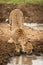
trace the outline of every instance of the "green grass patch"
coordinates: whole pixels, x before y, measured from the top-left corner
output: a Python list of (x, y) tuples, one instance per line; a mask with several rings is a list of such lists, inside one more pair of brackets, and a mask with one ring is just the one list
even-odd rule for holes
[(41, 4), (39, 3), (43, 4), (43, 0), (0, 0), (0, 3), (12, 4), (13, 3), (14, 4), (25, 3), (32, 3), (37, 4), (37, 3)]

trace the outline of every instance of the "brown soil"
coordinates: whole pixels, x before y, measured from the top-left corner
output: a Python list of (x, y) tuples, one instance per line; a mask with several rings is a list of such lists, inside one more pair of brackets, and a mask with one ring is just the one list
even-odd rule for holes
[(15, 4), (17, 5), (9, 4), (10, 5), (6, 4), (0, 4), (0, 22), (5, 22), (5, 19), (9, 18), (9, 15), (12, 10), (17, 8), (21, 9), (24, 15), (25, 22), (37, 22), (38, 24), (38, 22), (42, 23), (43, 21), (43, 5), (31, 4), (26, 4), (28, 5), (22, 4), (21, 5)]

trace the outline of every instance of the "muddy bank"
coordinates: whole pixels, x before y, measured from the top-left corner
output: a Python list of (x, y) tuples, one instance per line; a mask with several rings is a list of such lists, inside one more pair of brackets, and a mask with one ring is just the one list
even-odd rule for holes
[(15, 4), (17, 5), (9, 4), (10, 5), (4, 4), (0, 4), (0, 22), (5, 22), (6, 19), (9, 18), (9, 15), (12, 10), (17, 8), (21, 9), (24, 15), (25, 22), (36, 22), (39, 23), (37, 22), (43, 23), (43, 5), (31, 4), (26, 4), (28, 5), (22, 4), (21, 5)]
[[(15, 44), (14, 43), (10, 44), (12, 43), (2, 42), (1, 40), (0, 47), (0, 65), (7, 65), (5, 64), (10, 63), (10, 58), (18, 56), (19, 57), (21, 57), (17, 55), (23, 55), (19, 53), (16, 53), (15, 50)], [(25, 57), (24, 58), (26, 57), (27, 58), (25, 55), (27, 54), (24, 54)], [(31, 55), (27, 55), (30, 57)], [(36, 49), (37, 49), (37, 48), (36, 47)], [(36, 51), (36, 53), (37, 53), (37, 52)], [(32, 57), (33, 57), (34, 56), (32, 56)], [(30, 58), (29, 59), (30, 61)], [(21, 59), (20, 58), (20, 60), (21, 60)], [(25, 59), (24, 60), (25, 62)], [(15, 62), (15, 61), (14, 60), (14, 62)]]
[[(43, 6), (42, 5), (32, 5), (30, 4), (30, 5), (6, 5), (6, 4), (0, 4), (0, 22), (4, 22), (4, 24), (3, 23), (0, 23), (0, 33), (1, 33), (2, 31), (1, 31), (1, 28), (3, 30), (4, 34), (2, 35), (0, 34), (0, 65), (6, 65), (7, 62), (9, 62), (9, 58), (15, 56), (15, 55), (19, 55), (19, 53), (15, 51), (15, 47), (17, 48), (17, 51), (19, 49), (21, 50), (21, 48), (20, 45), (17, 45), (15, 46), (15, 43), (9, 43), (7, 42), (9, 40), (10, 37), (9, 30), (10, 29), (7, 23), (5, 20), (9, 18), (9, 15), (11, 11), (16, 8), (18, 8), (21, 9), (24, 15), (24, 19), (26, 20), (24, 22), (37, 22), (37, 23), (40, 22), (40, 23), (43, 23), (43, 14), (42, 14), (43, 13)], [(32, 54), (34, 52), (37, 55), (39, 53), (43, 52), (43, 31), (41, 31), (39, 30), (38, 32), (37, 30), (33, 30), (33, 29), (24, 26), (24, 29), (26, 33), (28, 38), (28, 42), (32, 44), (33, 47)], [(26, 49), (28, 50), (28, 44), (26, 45)], [(14, 38), (14, 35), (12, 36)], [(6, 25), (5, 22), (6, 22)], [(7, 31), (5, 32), (5, 31)], [(20, 53), (21, 54), (21, 52)], [(2, 25), (1, 24), (2, 24)], [(36, 53), (37, 53), (37, 54)]]

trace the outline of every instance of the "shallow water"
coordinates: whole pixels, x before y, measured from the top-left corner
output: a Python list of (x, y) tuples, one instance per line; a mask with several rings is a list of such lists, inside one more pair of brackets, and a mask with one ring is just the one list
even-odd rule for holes
[(27, 26), (35, 30), (43, 30), (43, 23), (25, 23), (22, 25)]
[(6, 65), (43, 65), (43, 56), (38, 56), (32, 55), (34, 56), (29, 56), (25, 55), (27, 56), (23, 55), (25, 56), (22, 55), (20, 56), (13, 57), (9, 60), (11, 61)]
[[(34, 55), (30, 56), (26, 55), (22, 55), (20, 56), (16, 56), (11, 58), (9, 63), (6, 64), (9, 65), (43, 65), (43, 55), (41, 56), (36, 56)], [(24, 25), (36, 30), (43, 30), (43, 22), (42, 24), (34, 23), (24, 23)]]

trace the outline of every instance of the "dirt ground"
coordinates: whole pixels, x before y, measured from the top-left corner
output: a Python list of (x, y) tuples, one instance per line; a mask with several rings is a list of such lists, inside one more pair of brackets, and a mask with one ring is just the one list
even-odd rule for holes
[[(0, 65), (6, 65), (8, 61), (9, 62), (9, 58), (15, 55), (15, 51), (14, 50), (15, 50), (15, 44), (13, 43), (11, 45), (10, 43), (7, 43), (7, 41), (10, 38), (10, 34), (8, 34), (10, 32), (8, 30), (9, 29), (9, 25), (8, 24), (6, 25), (5, 21), (6, 22), (6, 19), (9, 19), (9, 15), (12, 10), (18, 8), (21, 9), (22, 12), (23, 12), (24, 15), (24, 22), (37, 22), (38, 23), (40, 22), (40, 23), (43, 23), (43, 6), (42, 5), (36, 5), (35, 4), (33, 5), (33, 4), (27, 4), (26, 6), (25, 4), (18, 5), (17, 3), (16, 5), (10, 4), (10, 5), (7, 5), (7, 4), (0, 4), (0, 30), (2, 26), (3, 31), (5, 34), (4, 36), (0, 34)], [(34, 48), (34, 51), (37, 53), (37, 52), (43, 52), (43, 31), (37, 31), (30, 28), (26, 28), (26, 27), (24, 27), (25, 32), (27, 32), (27, 37), (28, 37), (30, 43), (31, 42)], [(1, 25), (2, 23), (3, 25)], [(5, 32), (5, 31), (7, 31)], [(6, 32), (8, 32), (6, 33)], [(3, 22), (3, 23), (2, 22)], [(9, 22), (8, 22), (9, 23)], [(3, 23), (4, 23), (4, 24)], [(1, 31), (0, 31), (1, 32)], [(31, 33), (30, 33), (31, 32)], [(18, 54), (18, 53), (17, 53)]]
[[(21, 9), (22, 12), (23, 12), (23, 15), (24, 15), (24, 22), (37, 22), (37, 23), (43, 23), (43, 5), (38, 5), (38, 4), (21, 4), (21, 5), (17, 4), (15, 6), (14, 4), (0, 4), (0, 22), (4, 22), (5, 23), (6, 22), (6, 19), (9, 19), (9, 16), (11, 11), (17, 8), (17, 9)], [(27, 35), (29, 37), (29, 39), (35, 41), (35, 42), (37, 41), (40, 42), (40, 43), (43, 42), (43, 31), (34, 31), (35, 30), (27, 29), (25, 28), (27, 31), (28, 32), (28, 35)], [(2, 25), (0, 24), (0, 25)], [(31, 32), (31, 33), (30, 32)], [(9, 35), (9, 34), (8, 35)], [(40, 41), (41, 41), (41, 42)]]
[(43, 5), (33, 4), (20, 4), (22, 5), (16, 4), (17, 5), (9, 4), (0, 4), (0, 22), (5, 22), (5, 20), (9, 18), (9, 15), (12, 10), (17, 8), (21, 9), (24, 15), (24, 16), (25, 21), (23, 22), (37, 22), (38, 24), (38, 22), (42, 23), (43, 21)]

